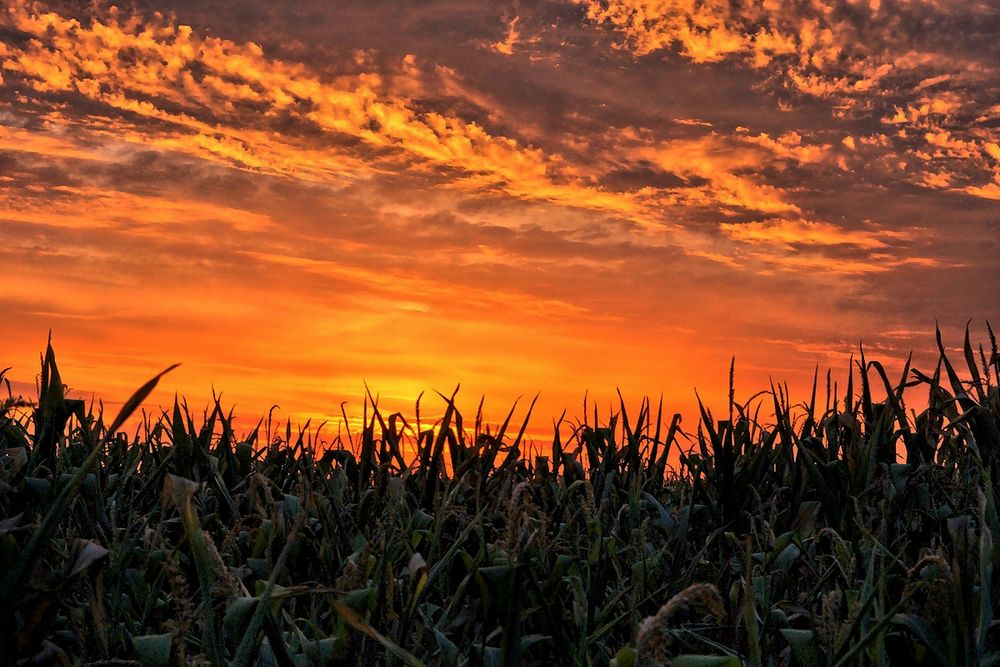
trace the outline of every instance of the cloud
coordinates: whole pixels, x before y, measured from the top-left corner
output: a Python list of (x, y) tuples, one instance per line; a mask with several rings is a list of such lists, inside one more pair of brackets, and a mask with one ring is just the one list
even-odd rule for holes
[(500, 41), (494, 42), (490, 45), (493, 50), (498, 53), (507, 56), (513, 55), (515, 45), (520, 41), (521, 35), (517, 28), (520, 17), (515, 15), (507, 24), (507, 32), (505, 38)]
[(771, 214), (796, 213), (800, 211), (799, 207), (788, 199), (782, 189), (767, 183), (755, 174), (778, 160), (788, 158), (799, 161), (804, 153), (802, 147), (796, 145), (790, 146), (770, 140), (766, 135), (744, 139), (723, 137), (712, 131), (699, 137), (658, 142), (639, 132), (633, 133), (623, 150), (633, 164), (649, 164), (685, 179), (685, 187), (671, 188), (658, 200), (664, 205), (676, 208), (710, 207), (730, 212), (747, 211)]
[[(946, 188), (981, 197), (990, 197), (993, 172), (988, 160), (989, 146), (998, 142), (996, 123), (990, 121), (1000, 89), (1000, 48), (986, 26), (998, 24), (1000, 13), (986, 4), (969, 1), (943, 3), (924, 0), (913, 2), (783, 2), (733, 3), (723, 0), (572, 0), (583, 7), (590, 22), (611, 27), (621, 38), (614, 45), (641, 57), (666, 51), (698, 64), (733, 62), (759, 73), (762, 85), (774, 93), (781, 108), (791, 108), (809, 98), (825, 101), (835, 117), (860, 120), (884, 112), (883, 122), (907, 129), (894, 148), (905, 156), (908, 172), (897, 177), (932, 189)], [(885, 162), (890, 171), (900, 172), (899, 163)]]
[[(629, 194), (604, 192), (586, 184), (581, 173), (558, 157), (504, 136), (495, 136), (476, 123), (432, 111), (419, 111), (406, 99), (384, 93), (381, 75), (369, 72), (327, 80), (301, 64), (269, 58), (257, 44), (200, 36), (189, 26), (178, 25), (165, 18), (126, 16), (111, 6), (104, 17), (83, 22), (54, 13), (36, 11), (30, 3), (19, 0), (7, 6), (3, 21), (30, 38), (20, 47), (5, 46), (0, 69), (36, 93), (77, 93), (118, 113), (111, 125), (130, 140), (210, 158), (249, 170), (316, 179), (356, 176), (379, 166), (380, 159), (416, 170), (453, 170), (455, 186), (471, 188), (499, 188), (514, 195), (615, 213), (647, 221), (639, 204)], [(360, 143), (360, 148), (323, 146), (318, 151), (309, 136), (275, 135), (270, 126), (291, 120), (324, 136), (350, 138)], [(143, 129), (136, 129), (134, 119), (143, 119)]]
[(725, 224), (721, 226), (724, 233), (737, 240), (749, 243), (772, 243), (791, 247), (799, 245), (817, 245), (821, 246), (840, 245), (852, 246), (868, 250), (888, 248), (887, 239), (896, 239), (905, 238), (910, 235), (902, 232), (847, 230), (831, 223), (810, 221), (799, 219), (774, 219), (768, 221), (737, 224)]
[(918, 241), (927, 242), (927, 230), (913, 230), (901, 232), (875, 228), (850, 229), (828, 222), (781, 218), (743, 223), (728, 223), (721, 225), (722, 232), (730, 238), (749, 247), (748, 257), (753, 259), (758, 271), (769, 273), (776, 269), (787, 271), (817, 270), (848, 276), (861, 276), (892, 271), (905, 267), (921, 267), (927, 269), (943, 266), (941, 260), (930, 256), (922, 256), (909, 247)]
[[(22, 202), (10, 197), (0, 197), (5, 206), (0, 218), (10, 222), (21, 222), (57, 228), (92, 229), (107, 227), (127, 229), (131, 234), (166, 235), (173, 237), (178, 233), (177, 229), (164, 229), (164, 227), (187, 227), (203, 230), (208, 226), (213, 234), (220, 232), (220, 226), (238, 232), (259, 232), (274, 228), (274, 224), (269, 217), (244, 209), (214, 205), (209, 203), (158, 197), (147, 197), (91, 187), (78, 187), (57, 186), (47, 189), (49, 196), (41, 206), (31, 202)], [(85, 210), (87, 215), (81, 215), (81, 210)]]

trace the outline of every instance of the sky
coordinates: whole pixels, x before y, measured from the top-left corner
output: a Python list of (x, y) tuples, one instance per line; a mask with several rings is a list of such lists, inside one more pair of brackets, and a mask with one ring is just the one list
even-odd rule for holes
[(385, 409), (407, 409), (422, 390), (431, 414), (460, 382), (460, 403), (501, 420), (514, 400), (539, 395), (535, 422), (543, 427), (564, 410), (579, 417), (585, 393), (605, 406), (619, 388), (629, 399), (664, 396), (665, 412), (692, 412), (695, 388), (713, 406), (726, 399), (730, 358), (735, 356), (738, 393), (749, 395), (773, 380), (806, 389), (815, 367), (844, 370), (862, 340), (869, 355), (897, 366), (910, 350), (931, 364), (935, 319), (956, 347), (964, 324), (1000, 320), (1000, 5), (990, 1), (900, 0), (815, 1), (629, 0), (276, 2), (224, 0), (208, 3), (137, 0), (134, 4), (4, 1), (0, 14), (0, 365), (10, 367), (15, 389), (31, 395), (49, 330), (65, 381), (77, 392), (114, 404), (163, 367), (181, 361), (153, 398), (165, 405), (177, 391), (200, 408), (215, 391), (252, 422), (274, 403), (295, 419), (339, 417), (343, 400), (357, 413), (367, 384)]

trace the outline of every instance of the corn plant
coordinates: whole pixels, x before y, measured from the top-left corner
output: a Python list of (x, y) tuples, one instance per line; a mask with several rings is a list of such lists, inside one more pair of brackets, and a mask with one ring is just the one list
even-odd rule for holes
[(143, 412), (142, 405), (164, 374), (149, 380), (109, 422), (100, 407), (68, 397), (51, 344), (43, 355), (36, 399), (15, 396), (8, 382), (0, 407), (0, 661), (15, 664), (73, 663), (496, 666), (526, 664), (605, 665), (981, 665), (1000, 661), (995, 612), (1000, 596), (992, 577), (1000, 556), (996, 485), (1000, 454), (1000, 354), (989, 326), (985, 345), (974, 346), (967, 330), (960, 364), (953, 363), (938, 332), (938, 362), (925, 372), (907, 365), (895, 380), (861, 350), (843, 389), (817, 373), (808, 399), (795, 404), (781, 384), (738, 401), (731, 371), (729, 403), (716, 415), (702, 403), (691, 428), (649, 399), (630, 412), (624, 399), (604, 418), (586, 408), (578, 421), (556, 420), (549, 444), (527, 440), (529, 418), (489, 423), (480, 410), (470, 424), (464, 420), (454, 394), (439, 395), (440, 419), (422, 422), (419, 399), (413, 417), (384, 413), (371, 393), (364, 404), (363, 429), (334, 436), (310, 425), (275, 424), (270, 414), (241, 436), (219, 398), (198, 414), (179, 397), (165, 411)]

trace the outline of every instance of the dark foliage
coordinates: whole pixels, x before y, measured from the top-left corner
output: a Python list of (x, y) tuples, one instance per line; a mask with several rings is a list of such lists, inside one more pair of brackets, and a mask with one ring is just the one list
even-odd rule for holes
[[(829, 381), (803, 404), (791, 405), (783, 387), (773, 387), (742, 404), (732, 399), (723, 420), (704, 408), (692, 434), (647, 400), (634, 415), (626, 410), (556, 429), (548, 456), (524, 442), (525, 424), (466, 425), (452, 398), (443, 397), (443, 417), (430, 426), (381, 412), (373, 399), (366, 406), (363, 430), (320, 448), (322, 429), (272, 429), (269, 419), (240, 439), (219, 402), (196, 419), (182, 402), (158, 418), (146, 418), (132, 437), (121, 430), (160, 377), (141, 388), (109, 426), (100, 411), (67, 397), (51, 348), (45, 354), (37, 402), (10, 396), (0, 403), (0, 649), (4, 661), (37, 664), (92, 662), (400, 665), (618, 664), (737, 665), (997, 664), (1000, 652), (994, 614), (1000, 593), (992, 578), (1000, 557), (996, 488), (1000, 463), (1000, 359), (990, 330), (989, 352), (966, 339), (960, 374), (938, 337), (939, 362), (931, 374), (907, 368), (895, 384), (879, 363), (860, 357), (843, 392)], [(926, 410), (908, 412), (903, 397), (918, 391)]]

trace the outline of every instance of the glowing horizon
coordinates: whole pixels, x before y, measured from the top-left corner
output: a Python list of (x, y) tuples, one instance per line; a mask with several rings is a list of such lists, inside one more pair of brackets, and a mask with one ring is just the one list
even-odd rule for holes
[(692, 415), (695, 386), (710, 405), (725, 400), (730, 357), (736, 356), (737, 387), (749, 394), (776, 380), (804, 392), (816, 366), (842, 372), (861, 340), (872, 357), (900, 366), (908, 351), (932, 364), (934, 320), (940, 320), (948, 345), (959, 345), (966, 320), (1000, 322), (1000, 10), (972, 1), (752, 3), (626, 0), (551, 0), (534, 3), (349, 3), (279, 7), (253, 0), (198, 6), (169, 1), (141, 0), (130, 6), (13, 0), (0, 9), (0, 230), (2, 359), (21, 391), (28, 394), (50, 329), (64, 379), (80, 392), (114, 403), (171, 362), (183, 362), (153, 397), (164, 405), (176, 391), (198, 406), (216, 389), (252, 421), (277, 402), (295, 419), (337, 417), (341, 400), (361, 401), (365, 381), (391, 411), (409, 409), (420, 391), (446, 393), (461, 382), (463, 403), (473, 408), (483, 394), (493, 421), (540, 391), (533, 428), (540, 432), (565, 409), (574, 417), (586, 391), (598, 402), (664, 395), (665, 412)]

